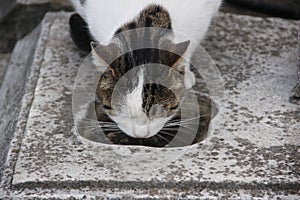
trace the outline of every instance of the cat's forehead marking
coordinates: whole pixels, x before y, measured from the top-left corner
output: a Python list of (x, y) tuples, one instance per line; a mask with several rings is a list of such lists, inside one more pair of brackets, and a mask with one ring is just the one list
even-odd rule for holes
[(126, 109), (126, 111), (130, 116), (131, 117), (140, 117), (144, 114), (142, 104), (143, 106), (143, 100), (142, 95), (143, 91), (144, 79), (144, 70), (142, 69), (140, 69), (138, 74), (137, 83), (138, 84), (134, 84), (135, 86), (130, 92), (126, 94), (126, 104), (125, 104), (123, 109)]

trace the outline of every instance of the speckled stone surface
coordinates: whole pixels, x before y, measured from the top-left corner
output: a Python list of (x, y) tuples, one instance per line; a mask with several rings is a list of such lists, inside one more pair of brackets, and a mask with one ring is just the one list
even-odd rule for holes
[(10, 56), (12, 54), (0, 54), (0, 88), (1, 86), (5, 72), (8, 64), (9, 64)]
[[(277, 19), (263, 19), (221, 13), (215, 20), (203, 45), (215, 61), (224, 79), (225, 95), (219, 102), (219, 112), (212, 122), (210, 136), (203, 145), (197, 144), (187, 149), (175, 149), (171, 150), (136, 147), (121, 147), (101, 144), (99, 148), (102, 158), (90, 153), (74, 134), (71, 104), (74, 79), (83, 57), (73, 44), (69, 36), (68, 19), (69, 13), (46, 14), (39, 44), (45, 49), (38, 65), (40, 69), (39, 73), (31, 75), (31, 80), (37, 81), (29, 96), (34, 97), (32, 101), (24, 102), (31, 106), (24, 107), (20, 116), (26, 118), (16, 131), (2, 180), (0, 193), (4, 197), (58, 197), (63, 198), (72, 197), (81, 198), (86, 197), (135, 198), (166, 198), (170, 197), (194, 198), (199, 197), (211, 199), (223, 198), (248, 199), (255, 197), (259, 199), (281, 198), (286, 199), (299, 199), (300, 179), (299, 164), (300, 122), (299, 102), (289, 103), (291, 90), (297, 81), (297, 22)], [(121, 162), (114, 164), (114, 160), (130, 159), (140, 152), (152, 152), (158, 156), (173, 152), (184, 154), (174, 161), (151, 170), (131, 171)], [(119, 152), (117, 157), (112, 151)], [(28, 116), (23, 114), (27, 110)]]
[[(26, 95), (26, 89), (25, 85), (29, 72), (34, 69), (32, 66), (32, 62), (37, 49), (36, 47), (37, 39), (40, 34), (40, 27), (37, 27), (34, 31), (22, 39), (17, 43), (11, 56), (7, 57), (7, 58), (11, 57), (10, 61), (5, 62), (1, 62), (1, 64), (6, 65), (1, 67), (6, 68), (4, 77), (0, 81), (0, 180), (5, 161), (9, 150), (9, 146), (10, 142), (14, 136), (15, 130), (16, 125), (20, 122), (18, 118), (20, 110), (23, 105), (22, 100), (25, 93)], [(25, 120), (24, 116), (22, 116)]]
[(298, 81), (295, 87), (293, 88), (292, 93), (292, 97), (297, 99), (300, 98), (300, 26), (299, 24), (298, 39), (298, 50), (299, 60), (298, 75)]

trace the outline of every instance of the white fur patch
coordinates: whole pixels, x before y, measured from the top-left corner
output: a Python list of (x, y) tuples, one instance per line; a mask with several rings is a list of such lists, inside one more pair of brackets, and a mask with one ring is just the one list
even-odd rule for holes
[(132, 92), (127, 94), (125, 100), (124, 104), (123, 104), (121, 109), (121, 113), (115, 116), (110, 117), (116, 122), (118, 126), (123, 132), (132, 137), (137, 138), (148, 138), (153, 136), (159, 132), (163, 127), (167, 121), (169, 121), (171, 117), (167, 118), (157, 118), (151, 119), (144, 113), (142, 105), (143, 101), (142, 95), (144, 82), (144, 72), (142, 69), (139, 73), (137, 86), (133, 90)]
[[(166, 9), (167, 9), (171, 17), (173, 30), (177, 32), (185, 35), (192, 40), (199, 42), (203, 39), (212, 18), (217, 11), (222, 1), (223, 0), (184, 0), (186, 1), (178, 0), (120, 0), (87, 0), (84, 6), (80, 6), (79, 0), (72, 0), (74, 6), (77, 12), (87, 21), (91, 33), (97, 41), (102, 44), (105, 41), (109, 41), (112, 37), (117, 29), (126, 23), (134, 19), (144, 8), (153, 3), (161, 5)], [(180, 38), (175, 38), (175, 41), (180, 40)]]
[(126, 96), (126, 103), (123, 109), (124, 109), (124, 112), (128, 112), (129, 114), (132, 118), (142, 118), (141, 121), (145, 121), (144, 118), (145, 113), (144, 115), (142, 104), (143, 104), (143, 99), (142, 94), (143, 90), (144, 78), (144, 71), (142, 70), (140, 70), (138, 76), (138, 82), (137, 87), (133, 89), (133, 91)]

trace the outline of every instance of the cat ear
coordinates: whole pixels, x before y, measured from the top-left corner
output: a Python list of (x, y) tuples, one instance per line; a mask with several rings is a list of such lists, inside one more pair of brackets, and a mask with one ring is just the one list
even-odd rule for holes
[(171, 67), (172, 65), (172, 67), (176, 66), (176, 65), (183, 57), (183, 56), (187, 50), (190, 44), (190, 40), (179, 43), (176, 44), (170, 41), (166, 42), (164, 45), (165, 49), (169, 51), (168, 53), (167, 51), (165, 58), (166, 56), (165, 64), (166, 64)]
[(116, 44), (112, 43), (106, 46), (104, 45), (99, 44), (95, 42), (91, 42), (90, 45), (91, 45), (92, 53), (94, 57), (98, 62), (99, 66), (100, 65), (104, 63), (109, 66), (109, 68), (112, 72), (112, 74), (115, 78), (115, 70), (112, 68), (111, 63), (118, 57), (119, 53), (119, 48)]

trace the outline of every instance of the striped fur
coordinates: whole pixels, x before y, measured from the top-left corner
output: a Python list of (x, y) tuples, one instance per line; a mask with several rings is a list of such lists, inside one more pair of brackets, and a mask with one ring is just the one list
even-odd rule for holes
[[(82, 17), (86, 19), (90, 29), (91, 34), (98, 43), (98, 45), (93, 44), (92, 52), (94, 56), (95, 64), (103, 62), (107, 63), (109, 67), (103, 74), (99, 81), (96, 92), (101, 102), (102, 108), (107, 115), (114, 121), (123, 132), (132, 137), (137, 138), (147, 138), (152, 137), (160, 131), (168, 121), (178, 114), (178, 109), (185, 90), (191, 87), (194, 83), (194, 76), (189, 69), (188, 60), (182, 59), (183, 54), (188, 54), (190, 41), (184, 41), (178, 42), (173, 36), (173, 26), (170, 12), (160, 4), (149, 3), (129, 20), (124, 22), (117, 28), (106, 42), (103, 42), (106, 36), (100, 34), (93, 26), (93, 19), (89, 19), (89, 13), (81, 13)], [(94, 0), (86, 0), (84, 6), (76, 4), (79, 13), (85, 11), (84, 7), (92, 9), (91, 5)], [(209, 15), (204, 28), (206, 30), (213, 12), (218, 8), (217, 0), (210, 0), (216, 3), (209, 3), (208, 6), (214, 7), (213, 11)], [(158, 31), (153, 32), (146, 30), (140, 31), (140, 29), (146, 27), (157, 28)], [(130, 51), (116, 58), (116, 56), (125, 49)], [(107, 41), (111, 41), (111, 39), (117, 39), (121, 43), (115, 44)], [(151, 48), (136, 49), (135, 47), (144, 46), (157, 47)], [(163, 67), (160, 68), (152, 67), (151, 62)], [(177, 20), (174, 26), (178, 28)], [(119, 82), (123, 82), (120, 87)], [(166, 3), (171, 1), (165, 0)]]

